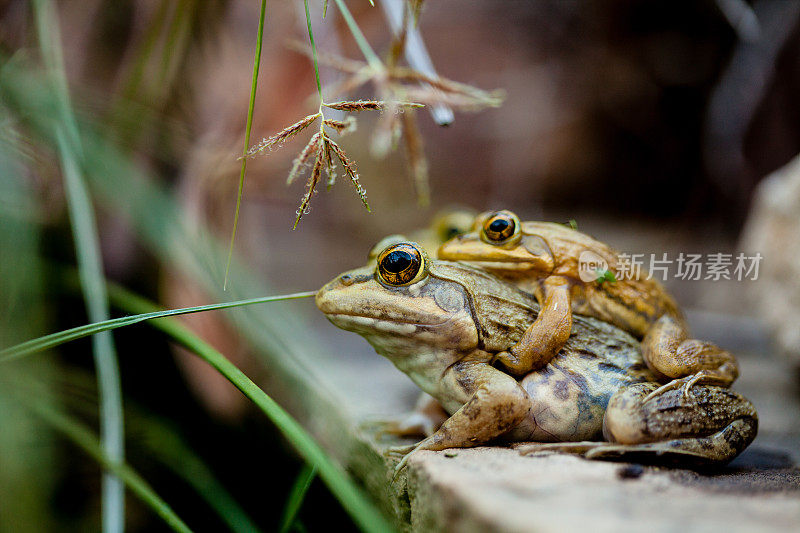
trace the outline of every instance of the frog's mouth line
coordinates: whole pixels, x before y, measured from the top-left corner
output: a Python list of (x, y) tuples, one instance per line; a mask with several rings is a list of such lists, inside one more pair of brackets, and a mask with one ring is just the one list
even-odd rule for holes
[(341, 319), (345, 321), (355, 322), (372, 323), (398, 324), (425, 327), (432, 327), (441, 326), (447, 323), (449, 320), (427, 323), (415, 321), (407, 321), (398, 319), (382, 318), (346, 313), (326, 313), (326, 316), (331, 320)]

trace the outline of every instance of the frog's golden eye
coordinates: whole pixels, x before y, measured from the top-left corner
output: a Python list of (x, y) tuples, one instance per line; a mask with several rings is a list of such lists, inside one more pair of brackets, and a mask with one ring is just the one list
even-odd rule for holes
[(377, 257), (383, 250), (392, 245), (407, 242), (410, 240), (403, 235), (397, 234), (393, 234), (383, 238), (372, 247), (368, 255), (368, 260), (371, 261), (376, 259)]
[(510, 242), (521, 235), (521, 225), (519, 219), (512, 213), (504, 210), (493, 213), (488, 216), (483, 223), (482, 230), (482, 236), (486, 241), (494, 244)]
[(389, 246), (377, 258), (377, 272), (382, 281), (389, 285), (396, 286), (408, 285), (422, 279), (426, 272), (425, 256), (423, 251), (412, 243), (402, 243)]

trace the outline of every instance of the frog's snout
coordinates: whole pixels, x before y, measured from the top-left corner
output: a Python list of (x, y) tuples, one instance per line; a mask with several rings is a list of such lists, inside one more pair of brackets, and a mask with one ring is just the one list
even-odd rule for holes
[(339, 312), (339, 308), (347, 302), (357, 300), (358, 298), (358, 293), (353, 293), (352, 288), (356, 283), (372, 278), (370, 269), (361, 269), (343, 273), (333, 279), (323, 286), (317, 293), (315, 299), (316, 304), (319, 309), (326, 314)]
[(332, 300), (330, 296), (331, 289), (333, 288), (334, 284), (338, 284), (338, 278), (337, 278), (319, 289), (315, 297), (315, 303), (319, 310), (326, 314), (331, 312), (332, 304)]

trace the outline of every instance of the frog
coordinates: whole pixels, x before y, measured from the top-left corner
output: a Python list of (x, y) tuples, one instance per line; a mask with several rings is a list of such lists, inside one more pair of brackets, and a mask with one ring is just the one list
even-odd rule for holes
[[(497, 355), (497, 363), (518, 376), (545, 365), (560, 350), (571, 334), (574, 314), (591, 316), (611, 323), (641, 339), (645, 363), (663, 385), (650, 398), (669, 389), (680, 388), (687, 397), (696, 384), (702, 383), (727, 387), (735, 381), (739, 373), (737, 360), (733, 354), (710, 342), (690, 338), (686, 320), (674, 299), (657, 280), (641, 269), (619, 261), (620, 254), (608, 245), (568, 225), (550, 222), (522, 221), (511, 210), (481, 212), (475, 219), (471, 231), (456, 236), (440, 246), (437, 252), (439, 259), (469, 262), (501, 277), (535, 296), (543, 309), (517, 344)], [(628, 276), (617, 276), (621, 271)]]
[(633, 455), (680, 462), (723, 463), (730, 461), (754, 439), (759, 424), (755, 408), (746, 398), (728, 388), (699, 383), (692, 398), (686, 398), (679, 390), (667, 389), (644, 401), (659, 388), (655, 374), (645, 365), (639, 340), (613, 324), (590, 316), (574, 315), (571, 334), (557, 354), (545, 365), (520, 377), (492, 365), (497, 355), (517, 343), (542, 310), (534, 296), (483, 269), (465, 263), (431, 259), (413, 242), (389, 243), (372, 264), (345, 272), (324, 285), (316, 294), (316, 305), (336, 327), (362, 335), (380, 355), (384, 356), (441, 406), (447, 417), (417, 444), (390, 447), (386, 453), (400, 459), (394, 472), (399, 472), (415, 454), (425, 450), (472, 447), (494, 442), (516, 446), (522, 454), (553, 451), (579, 454), (590, 459), (618, 459)]

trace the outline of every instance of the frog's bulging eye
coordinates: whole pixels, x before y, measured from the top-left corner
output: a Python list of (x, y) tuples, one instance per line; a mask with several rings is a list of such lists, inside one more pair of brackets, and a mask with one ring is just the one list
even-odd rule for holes
[(392, 245), (410, 241), (407, 237), (399, 234), (393, 234), (383, 238), (373, 246), (368, 255), (368, 260), (371, 261), (376, 259), (377, 257), (383, 250)]
[(499, 211), (487, 216), (483, 224), (482, 235), (485, 240), (491, 243), (505, 243), (519, 237), (521, 228), (518, 218), (512, 213), (508, 211)]
[(417, 281), (425, 275), (425, 255), (418, 247), (410, 243), (401, 243), (390, 246), (380, 253), (377, 260), (377, 271), (382, 281), (390, 285), (397, 286), (408, 285)]

